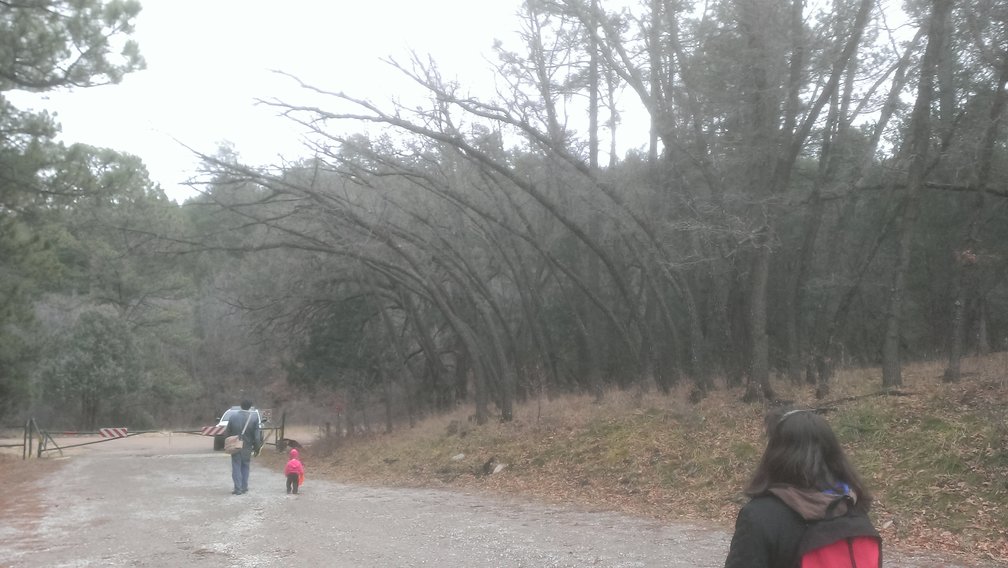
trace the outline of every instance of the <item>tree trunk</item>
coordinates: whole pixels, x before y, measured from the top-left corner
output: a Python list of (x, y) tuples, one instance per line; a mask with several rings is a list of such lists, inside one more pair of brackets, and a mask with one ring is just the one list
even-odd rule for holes
[(617, 151), (617, 139), (618, 113), (615, 102), (617, 86), (617, 82), (612, 71), (607, 71), (606, 75), (609, 106), (609, 116), (608, 125), (610, 130), (609, 151), (609, 161), (608, 165), (610, 169), (615, 168), (618, 162)]
[(776, 395), (770, 382), (769, 371), (769, 342), (767, 332), (767, 287), (769, 274), (770, 252), (767, 233), (769, 229), (765, 226), (758, 238), (752, 270), (750, 296), (750, 332), (752, 344), (749, 387), (745, 396), (745, 400), (776, 400)]
[(378, 366), (381, 375), (383, 386), (383, 394), (385, 414), (385, 428), (386, 433), (391, 433), (393, 429), (392, 388), (392, 380), (388, 371), (383, 361), (379, 361)]
[(468, 399), (468, 392), (469, 378), (471, 369), (467, 352), (463, 345), (459, 345), (454, 354), (455, 362), (454, 367), (455, 383), (453, 388), (456, 404)]
[(903, 312), (907, 276), (909, 271), (912, 241), (920, 206), (920, 194), (927, 168), (931, 131), (930, 108), (934, 98), (935, 73), (945, 39), (947, 17), (952, 5), (951, 0), (932, 0), (931, 12), (928, 25), (928, 42), (922, 62), (916, 101), (911, 115), (909, 140), (905, 148), (903, 162), (910, 161), (907, 182), (897, 221), (897, 259), (893, 273), (888, 310), (886, 316), (886, 330), (883, 348), (882, 383), (883, 388), (894, 388), (902, 385), (900, 351)]
[(485, 370), (478, 368), (482, 366), (478, 358), (470, 354), (467, 358), (469, 361), (473, 362), (476, 369), (474, 369), (474, 384), (475, 414), (477, 424), (481, 425), (486, 423), (488, 418), (488, 412), (489, 396)]
[(807, 275), (813, 260), (815, 246), (822, 222), (824, 206), (819, 188), (816, 188), (811, 197), (812, 202), (806, 216), (803, 231), (803, 240), (794, 269), (789, 279), (788, 301), (786, 306), (788, 349), (788, 375), (792, 383), (800, 383), (802, 371), (806, 358), (806, 326), (802, 324), (804, 290), (807, 279)]
[(599, 140), (599, 80), (600, 70), (597, 37), (598, 0), (591, 0), (591, 28), (589, 32), (590, 43), (589, 48), (589, 145), (589, 167), (593, 170), (598, 170)]
[(982, 297), (978, 299), (978, 320), (977, 343), (977, 353), (980, 355), (986, 355), (992, 352), (987, 329), (987, 303), (985, 298)]
[[(948, 363), (943, 375), (943, 382), (956, 382), (960, 379), (961, 371), (961, 358), (963, 347), (964, 323), (964, 291), (965, 267), (960, 266), (956, 270), (957, 274), (954, 278), (953, 296), (954, 300), (951, 326), (951, 335), (949, 349)], [(962, 258), (956, 260), (957, 265), (962, 264)]]
[(814, 259), (814, 253), (819, 233), (821, 229), (825, 206), (822, 197), (822, 188), (834, 175), (833, 135), (840, 120), (839, 98), (834, 96), (828, 113), (819, 160), (816, 182), (810, 197), (811, 202), (803, 226), (803, 235), (796, 266), (792, 272), (787, 306), (788, 356), (788, 370), (791, 381), (796, 384), (801, 382), (802, 369), (816, 369), (815, 373), (807, 373), (806, 378), (808, 383), (817, 385), (816, 396), (822, 398), (829, 394), (829, 372), (823, 373), (818, 371), (824, 369), (825, 358), (821, 355), (810, 355), (808, 347), (813, 343), (807, 339), (811, 332), (802, 322), (805, 285)]
[(968, 300), (968, 293), (975, 288), (973, 281), (975, 277), (977, 260), (976, 251), (979, 241), (981, 221), (985, 212), (985, 188), (989, 179), (993, 158), (993, 152), (1006, 102), (1006, 83), (1008, 83), (1008, 54), (1004, 54), (994, 98), (992, 103), (981, 144), (974, 188), (974, 205), (964, 243), (956, 254), (953, 314), (948, 365), (943, 377), (946, 382), (958, 381), (960, 377), (960, 367), (965, 331), (965, 307)]
[[(651, 0), (651, 24), (648, 31), (650, 47), (648, 51), (650, 67), (652, 75), (648, 91), (651, 104), (649, 116), (650, 120), (648, 155), (648, 164), (653, 173), (657, 171), (658, 165), (658, 155), (659, 121), (661, 117), (657, 111), (657, 102), (661, 99), (659, 75), (661, 56), (659, 47), (660, 43), (660, 32), (658, 18), (661, 13), (661, 0)], [(657, 179), (656, 173), (653, 178)]]
[(742, 276), (739, 272), (737, 267), (733, 266), (730, 273), (730, 282), (723, 307), (726, 328), (725, 333), (725, 342), (722, 348), (722, 357), (726, 367), (727, 382), (729, 386), (741, 386), (749, 375), (749, 362), (747, 356), (751, 351), (751, 339), (747, 327), (749, 322), (747, 301)]
[[(775, 398), (769, 379), (769, 344), (767, 332), (767, 295), (770, 264), (770, 222), (762, 203), (774, 193), (774, 167), (777, 157), (774, 152), (778, 145), (777, 121), (780, 117), (770, 84), (769, 74), (771, 55), (766, 47), (759, 6), (754, 2), (741, 2), (739, 23), (745, 34), (746, 44), (745, 66), (747, 71), (744, 96), (747, 107), (745, 112), (749, 114), (746, 137), (750, 149), (745, 165), (749, 177), (747, 190), (753, 204), (750, 208), (751, 223), (757, 224), (753, 238), (753, 247), (749, 283), (749, 299), (748, 328), (750, 343), (747, 389), (743, 401), (771, 400)], [(793, 119), (784, 119), (785, 123), (794, 123)]]

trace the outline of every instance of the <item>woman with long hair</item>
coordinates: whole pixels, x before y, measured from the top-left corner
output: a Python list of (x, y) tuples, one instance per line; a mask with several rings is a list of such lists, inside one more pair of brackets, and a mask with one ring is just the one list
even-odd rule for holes
[(824, 540), (842, 541), (849, 549), (850, 562), (842, 566), (874, 567), (881, 565), (880, 539), (867, 517), (873, 498), (862, 479), (846, 456), (829, 424), (814, 410), (779, 410), (769, 413), (766, 420), (768, 442), (762, 457), (745, 491), (751, 500), (740, 509), (725, 568), (794, 568), (810, 553), (810, 547), (824, 545)]

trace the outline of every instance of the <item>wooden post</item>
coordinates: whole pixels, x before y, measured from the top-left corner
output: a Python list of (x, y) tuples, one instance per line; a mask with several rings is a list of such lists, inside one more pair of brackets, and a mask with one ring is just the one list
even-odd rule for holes
[(30, 424), (30, 420), (26, 420), (23, 433), (22, 459), (26, 460), (31, 453), (31, 441)]

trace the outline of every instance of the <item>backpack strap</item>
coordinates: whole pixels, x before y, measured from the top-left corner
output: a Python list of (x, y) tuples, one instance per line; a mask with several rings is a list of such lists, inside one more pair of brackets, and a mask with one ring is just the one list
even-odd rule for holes
[(844, 516), (854, 510), (855, 500), (850, 494), (845, 494), (839, 496), (831, 502), (830, 502), (825, 511), (824, 516), (825, 519), (835, 518), (831, 514), (838, 508), (840, 504), (846, 504), (846, 510)]
[(247, 419), (245, 424), (239, 436), (240, 439), (243, 439), (246, 429), (247, 429), (251, 419), (251, 410), (247, 410)]

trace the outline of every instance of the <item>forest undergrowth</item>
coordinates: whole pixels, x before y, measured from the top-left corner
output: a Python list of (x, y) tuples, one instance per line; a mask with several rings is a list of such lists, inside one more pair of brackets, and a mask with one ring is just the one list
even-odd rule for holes
[[(612, 510), (663, 520), (709, 523), (729, 529), (745, 497), (740, 493), (765, 445), (762, 421), (766, 406), (741, 402), (741, 389), (720, 389), (698, 403), (689, 403), (687, 386), (667, 396), (654, 392), (609, 392), (600, 403), (588, 395), (532, 399), (516, 407), (514, 422), (477, 425), (467, 420), (471, 408), (432, 418), (390, 434), (319, 439), (303, 453), (312, 475), (347, 482), (408, 486), (435, 486), (490, 491), (603, 510)], [(821, 407), (876, 497), (872, 515), (888, 546), (956, 555), (963, 558), (1008, 564), (1008, 353), (997, 353), (963, 361), (964, 376), (958, 383), (942, 383), (944, 364), (938, 361), (905, 365), (900, 396), (880, 394), (881, 370), (871, 368), (839, 370), (829, 398), (817, 402), (809, 387), (776, 380), (775, 388), (798, 407)]]

